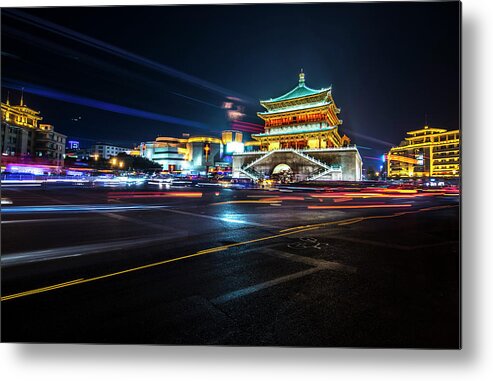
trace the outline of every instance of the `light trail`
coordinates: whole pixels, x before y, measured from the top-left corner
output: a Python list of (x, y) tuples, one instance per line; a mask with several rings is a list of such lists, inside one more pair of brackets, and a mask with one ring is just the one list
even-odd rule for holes
[(278, 200), (280, 201), (275, 200), (268, 198), (270, 199), (260, 200), (245, 200), (231, 201), (227, 201), (209, 204), (215, 206), (219, 205), (238, 204), (266, 204), (280, 202), (282, 201)]
[(278, 238), (278, 237), (301, 233), (313, 229), (302, 229), (293, 232), (283, 233), (252, 240), (237, 243), (218, 247), (215, 247), (199, 251), (193, 254), (165, 260), (127, 269), (99, 276), (88, 278), (82, 278), (44, 287), (26, 291), (0, 297), (1, 302), (5, 301), (58, 289), (71, 286), (78, 285), (99, 280), (117, 276), (151, 268), (183, 260), (216, 252), (226, 250), (232, 247)]
[[(394, 147), (397, 145), (396, 144), (389, 142), (363, 134), (357, 132), (353, 130), (346, 128), (343, 129), (347, 132), (349, 132), (353, 135), (372, 142), (382, 145), (390, 147)], [(374, 149), (378, 151), (377, 149), (373, 148)]]
[(380, 208), (395, 208), (410, 207), (413, 205), (411, 204), (362, 204), (360, 205), (332, 205), (328, 206), (322, 205), (313, 205), (306, 207), (309, 209), (357, 209)]
[(108, 192), (108, 200), (121, 199), (125, 199), (136, 198), (140, 199), (149, 198), (201, 198), (204, 194), (201, 192)]
[(349, 222), (358, 219), (358, 223), (359, 222), (371, 219), (388, 218), (398, 217), (403, 215), (412, 214), (429, 211), (458, 207), (460, 205), (445, 205), (433, 207), (425, 208), (416, 210), (401, 212), (397, 212), (392, 214), (376, 216), (358, 217), (354, 217), (349, 219), (332, 221), (315, 224), (302, 225), (280, 230), (280, 232), (293, 231), (297, 229), (303, 229), (313, 227), (323, 227), (332, 225), (337, 224), (341, 224)]
[(1, 224), (8, 224), (37, 223), (48, 223), (57, 222), (64, 221), (62, 222), (75, 221), (80, 221), (80, 219), (78, 218), (42, 218), (40, 219), (33, 219), (13, 220), (3, 220), (2, 219)]
[(138, 55), (78, 32), (19, 10), (7, 9), (3, 9), (2, 14), (36, 27), (78, 42), (84, 45), (89, 46), (104, 52), (146, 67), (161, 73), (181, 80), (224, 96), (233, 96), (247, 102), (254, 102), (254, 101), (233, 91), (194, 76), (149, 59)]
[(312, 230), (331, 225), (338, 224), (345, 224), (362, 222), (370, 219), (389, 218), (393, 218), (404, 215), (449, 208), (458, 207), (458, 205), (445, 205), (420, 209), (413, 211), (403, 212), (387, 215), (360, 217), (343, 220), (333, 221), (317, 224), (294, 227), (282, 230), (278, 234), (242, 242), (205, 249), (192, 254), (153, 263), (103, 275), (89, 278), (81, 278), (62, 283), (17, 293), (0, 297), (2, 302), (18, 298), (37, 294), (63, 288), (109, 278), (159, 266), (212, 253), (223, 251), (233, 247), (241, 246), (273, 239)]
[(197, 121), (193, 121), (177, 117), (160, 114), (119, 105), (65, 93), (52, 89), (6, 78), (2, 78), (2, 86), (7, 88), (19, 90), (23, 89), (26, 92), (52, 99), (102, 110), (114, 113), (152, 120), (189, 127), (203, 129), (210, 129), (207, 125)]
[(102, 211), (121, 212), (135, 210), (142, 210), (153, 209), (168, 208), (168, 205), (130, 205), (120, 204), (116, 205), (98, 204), (90, 204), (86, 205), (52, 205), (30, 206), (14, 206), (2, 208), (2, 214), (20, 214), (43, 213), (54, 213), (52, 212), (61, 213), (90, 212), (98, 213)]
[(332, 201), (336, 203), (343, 202), (351, 201), (354, 199), (350, 197), (346, 197), (348, 198), (337, 198)]
[(326, 199), (347, 198), (393, 198), (416, 198), (427, 197), (440, 196), (445, 193), (418, 193), (412, 190), (408, 191), (393, 192), (390, 190), (388, 191), (382, 191), (381, 193), (375, 192), (370, 193), (366, 192), (344, 192), (322, 193), (314, 193), (309, 195), (309, 197)]
[(278, 196), (274, 197), (268, 197), (262, 198), (258, 201), (270, 201), (274, 202), (281, 201), (305, 201), (305, 198), (301, 196)]

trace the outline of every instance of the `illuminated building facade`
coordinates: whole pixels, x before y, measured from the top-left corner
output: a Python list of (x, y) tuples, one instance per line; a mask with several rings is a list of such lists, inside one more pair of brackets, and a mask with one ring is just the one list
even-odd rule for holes
[(223, 152), (223, 148), (221, 139), (215, 137), (205, 136), (197, 136), (195, 137), (190, 137), (187, 142), (188, 168), (185, 168), (192, 172), (203, 173), (208, 172), (210, 168), (214, 167), (215, 163), (221, 159)]
[(55, 132), (53, 125), (39, 123), (43, 119), (40, 115), (40, 112), (29, 108), (24, 102), (22, 96), (19, 105), (11, 105), (9, 98), (5, 103), (1, 102), (1, 111), (2, 115), (1, 128), (1, 143), (2, 163), (35, 162), (59, 166), (63, 166), (64, 160), (66, 136), (62, 134)]
[(181, 138), (171, 137), (158, 137), (155, 141), (142, 143), (140, 145), (140, 150), (141, 156), (160, 164), (164, 171), (203, 174), (220, 161), (223, 152), (223, 148), (221, 139), (215, 137), (205, 136), (185, 136)]
[(54, 126), (50, 124), (39, 124), (39, 128), (36, 133), (35, 150), (35, 154), (37, 158), (42, 158), (57, 166), (63, 166), (64, 162), (65, 148), (66, 136), (54, 131)]
[(306, 86), (304, 73), (300, 72), (298, 86), (282, 96), (269, 100), (259, 101), (266, 110), (257, 114), (265, 122), (265, 132), (251, 135), (255, 142), (247, 142), (245, 146), (247, 152), (233, 154), (233, 177), (256, 180), (273, 177), (282, 172), (291, 171), (295, 181), (328, 180), (334, 180), (357, 181), (361, 180), (362, 166), (362, 161), (356, 146), (350, 146), (350, 140), (346, 135), (340, 136), (338, 129), (342, 122), (338, 116), (340, 112), (333, 99), (331, 87), (315, 90)]
[(131, 149), (129, 148), (122, 147), (104, 143), (98, 143), (92, 146), (92, 153), (97, 156), (101, 158), (108, 159), (114, 156), (116, 156), (120, 153), (126, 153), (131, 151)]
[(459, 130), (447, 131), (446, 129), (434, 128), (425, 125), (422, 129), (406, 132), (409, 136), (398, 146), (391, 149), (387, 155), (387, 177), (396, 179), (411, 178), (419, 178), (432, 177), (448, 179), (456, 178), (460, 178), (460, 134)]
[(222, 143), (224, 146), (224, 151), (226, 155), (230, 155), (234, 153), (239, 153), (244, 152), (243, 134), (241, 131), (233, 130), (224, 130), (222, 133)]

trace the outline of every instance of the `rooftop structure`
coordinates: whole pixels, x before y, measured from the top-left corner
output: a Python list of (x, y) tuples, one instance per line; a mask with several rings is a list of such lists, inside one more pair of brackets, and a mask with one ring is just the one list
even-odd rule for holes
[(66, 136), (55, 131), (53, 125), (40, 123), (43, 118), (40, 114), (40, 112), (29, 107), (24, 102), (24, 96), (22, 94), (18, 105), (12, 105), (8, 96), (5, 103), (1, 102), (1, 132), (0, 145), (2, 157), (2, 166), (11, 163), (26, 163), (34, 162), (41, 164), (53, 165), (57, 167), (63, 166), (64, 161)]
[(408, 137), (403, 140), (399, 146), (391, 148), (387, 156), (387, 177), (396, 179), (401, 178), (424, 178), (428, 177), (445, 178), (460, 178), (460, 134), (459, 130), (448, 131), (445, 129), (425, 126), (421, 129), (415, 130), (407, 132)]
[(222, 158), (223, 148), (222, 140), (216, 137), (206, 136), (189, 136), (187, 135), (181, 138), (173, 137), (157, 137), (154, 141), (141, 143), (140, 148), (140, 155), (160, 164), (164, 171), (188, 173), (206, 173), (211, 168)]
[(305, 149), (339, 147), (349, 144), (350, 140), (347, 136), (340, 137), (337, 127), (343, 123), (338, 117), (340, 110), (336, 105), (332, 96), (332, 86), (318, 90), (310, 89), (305, 83), (305, 74), (301, 71), (298, 84), (295, 88), (283, 95), (273, 99), (260, 101), (260, 104), (267, 110), (256, 114), (265, 121), (265, 133), (251, 135), (253, 139), (259, 141), (262, 150), (270, 150), (284, 148)]
[[(248, 142), (244, 145), (249, 148), (249, 152), (234, 154), (233, 159), (233, 177), (248, 177), (253, 180), (274, 177), (288, 168), (293, 172), (293, 176), (287, 176), (295, 181), (310, 180), (361, 180), (361, 158), (357, 149), (349, 146), (350, 140), (346, 135), (341, 136), (338, 130), (342, 122), (338, 116), (340, 110), (336, 105), (332, 95), (332, 86), (316, 90), (307, 86), (305, 82), (305, 75), (302, 70), (299, 75), (298, 85), (287, 93), (278, 97), (259, 101), (266, 111), (256, 113), (265, 123), (264, 132), (251, 135), (255, 142)], [(250, 150), (257, 147), (258, 151)]]

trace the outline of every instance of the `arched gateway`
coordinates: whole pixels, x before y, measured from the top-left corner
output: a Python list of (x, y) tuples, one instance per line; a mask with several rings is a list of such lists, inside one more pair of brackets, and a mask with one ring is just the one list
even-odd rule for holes
[(275, 175), (284, 172), (292, 172), (292, 170), (290, 166), (286, 164), (282, 163), (283, 164), (278, 164), (272, 171), (272, 175)]

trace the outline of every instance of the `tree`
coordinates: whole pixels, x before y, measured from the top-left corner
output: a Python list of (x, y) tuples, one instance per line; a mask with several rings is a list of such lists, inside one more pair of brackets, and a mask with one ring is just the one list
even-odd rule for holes
[(372, 167), (369, 167), (367, 171), (367, 180), (378, 180), (379, 178), (379, 173), (375, 171), (376, 170)]
[(121, 169), (129, 170), (142, 171), (153, 171), (162, 170), (162, 166), (158, 163), (150, 160), (146, 158), (139, 156), (132, 156), (125, 153), (119, 153), (117, 156), (117, 161), (118, 163), (122, 162), (123, 164)]

